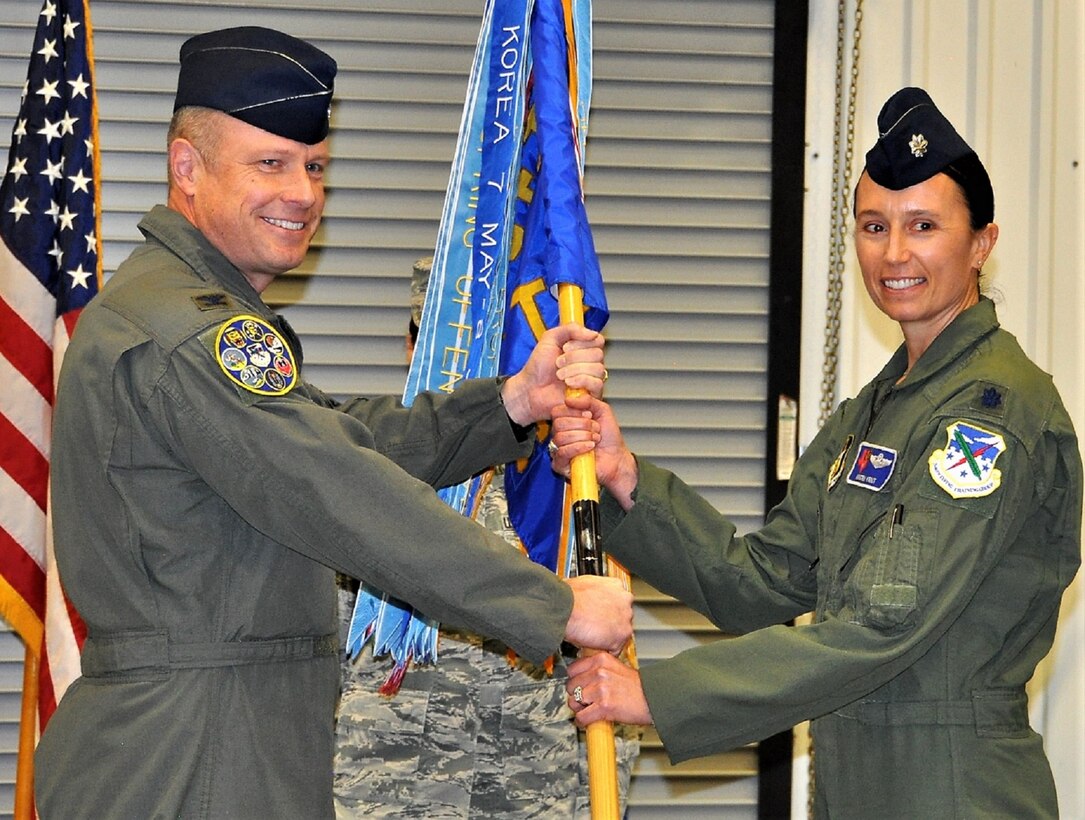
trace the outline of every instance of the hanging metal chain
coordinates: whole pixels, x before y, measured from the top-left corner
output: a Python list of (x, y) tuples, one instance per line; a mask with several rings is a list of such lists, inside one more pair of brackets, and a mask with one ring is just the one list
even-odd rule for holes
[[(851, 171), (854, 153), (855, 103), (858, 83), (862, 12), (862, 0), (855, 0), (848, 84), (845, 89), (845, 75), (848, 10), (849, 0), (839, 0), (838, 7), (835, 87), (836, 111), (834, 127), (829, 267), (823, 369), (818, 426), (823, 426), (836, 407), (836, 386), (838, 374), (841, 302), (845, 256), (847, 252), (847, 222), (851, 193)], [(816, 785), (814, 762), (815, 756), (815, 741), (810, 733), (808, 744), (807, 816), (811, 820), (815, 817)]]
[(851, 193), (851, 171), (854, 153), (855, 103), (858, 83), (862, 12), (862, 0), (854, 0), (855, 4), (850, 61), (850, 76), (845, 88), (847, 21), (849, 0), (839, 0), (838, 11), (836, 78), (836, 112), (834, 127), (830, 245), (823, 369), (818, 427), (826, 422), (836, 406), (841, 300), (844, 267), (847, 250), (847, 223)]

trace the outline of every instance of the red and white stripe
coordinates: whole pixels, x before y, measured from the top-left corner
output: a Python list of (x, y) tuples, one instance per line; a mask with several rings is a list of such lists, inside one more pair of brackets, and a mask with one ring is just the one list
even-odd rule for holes
[(40, 660), (39, 726), (44, 727), (65, 689), (79, 674), (79, 651), (86, 630), (62, 594), (52, 554), (51, 531), (48, 520), (48, 485), (50, 436), (55, 380), (76, 316), (71, 314), (57, 318), (55, 299), (29, 271), (0, 242), (0, 384), (5, 385), (0, 391), (0, 610)]

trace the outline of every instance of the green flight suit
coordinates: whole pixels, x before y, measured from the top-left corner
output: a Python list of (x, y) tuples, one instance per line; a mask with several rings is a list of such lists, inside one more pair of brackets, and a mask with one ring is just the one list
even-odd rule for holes
[[(818, 815), (835, 818), (1056, 817), (1054, 784), (1040, 738), (1029, 726), (1024, 686), (1052, 645), (1061, 597), (1080, 563), (1082, 473), (1077, 438), (1052, 381), (1028, 360), (1011, 334), (999, 329), (993, 305), (985, 297), (942, 332), (898, 386), (907, 361), (903, 347), (856, 398), (843, 402), (798, 461), (785, 497), (759, 531), (738, 538), (732, 525), (672, 474), (641, 460), (634, 506), (627, 515), (607, 496), (602, 506), (604, 545), (633, 572), (703, 613), (734, 636), (643, 667), (642, 681), (656, 727), (673, 761), (739, 746), (813, 718)], [(792, 628), (782, 623), (812, 609), (815, 623)]]
[[(420, 395), (408, 411), (391, 398), (337, 403), (301, 379), (301, 347), (285, 322), (271, 312), (244, 278), (182, 215), (158, 206), (140, 223), (146, 239), (84, 312), (66, 355), (60, 382), (53, 443), (52, 492), (56, 555), (67, 592), (89, 627), (80, 677), (67, 692), (45, 732), (36, 757), (37, 803), (42, 818), (105, 817), (315, 818), (332, 816), (333, 709), (339, 682), (335, 571), (365, 579), (446, 622), (494, 636), (538, 663), (558, 649), (573, 600), (567, 585), (440, 501), (430, 486), (449, 484), (491, 464), (526, 455), (531, 431), (513, 426), (500, 402), (496, 379), (466, 383), (451, 396)], [(231, 369), (251, 340), (251, 367)]]

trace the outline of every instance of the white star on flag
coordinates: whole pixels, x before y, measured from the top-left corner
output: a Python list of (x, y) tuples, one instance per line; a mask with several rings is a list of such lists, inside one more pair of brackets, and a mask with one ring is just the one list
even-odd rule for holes
[(48, 497), (50, 424), (57, 372), (79, 312), (97, 292), (102, 274), (97, 244), (99, 214), (92, 53), (88, 38), (91, 27), (83, 0), (46, 0), (38, 17), (34, 41), (26, 45), (29, 64), (12, 135), (7, 168), (0, 181), (0, 372), (6, 374), (0, 393), (0, 478), (6, 503), (0, 504), (0, 613), (23, 639), (28, 654), (38, 660), (40, 688), (24, 687), (24, 714), (38, 713), (27, 727), (31, 733), (44, 727), (68, 685), (79, 675), (79, 649), (85, 637), (85, 626), (63, 596), (51, 546)]

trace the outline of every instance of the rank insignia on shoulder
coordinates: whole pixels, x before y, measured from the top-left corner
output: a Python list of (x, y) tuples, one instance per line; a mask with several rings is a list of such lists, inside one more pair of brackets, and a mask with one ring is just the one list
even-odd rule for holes
[(985, 418), (1000, 418), (1005, 416), (1007, 391), (1005, 387), (991, 382), (980, 382), (973, 386), (968, 408), (969, 411), (975, 411), (978, 416)]
[(280, 333), (264, 320), (250, 315), (236, 316), (223, 324), (217, 333), (214, 346), (214, 355), (221, 369), (232, 382), (250, 392), (260, 395), (278, 396), (286, 394), (295, 386), (298, 377), (294, 355)]
[(1002, 405), (1002, 394), (994, 387), (988, 386), (983, 390), (981, 401), (985, 408), (994, 409)]
[(897, 450), (864, 441), (860, 443), (857, 454), (847, 478), (847, 483), (873, 491), (879, 491), (885, 487), (891, 476), (897, 460)]
[(195, 295), (191, 297), (193, 302), (200, 311), (207, 311), (222, 308), (229, 308), (231, 304), (231, 300), (226, 293), (219, 292)]
[(953, 498), (979, 497), (989, 495), (1001, 485), (1001, 471), (994, 466), (996, 460), (1006, 449), (1006, 442), (1002, 436), (959, 419), (947, 426), (947, 443), (945, 449), (935, 449), (928, 460), (930, 475), (937, 485)]

